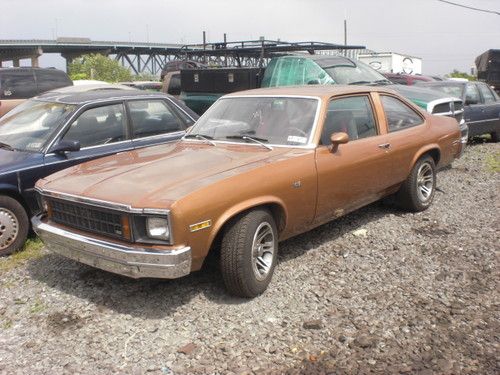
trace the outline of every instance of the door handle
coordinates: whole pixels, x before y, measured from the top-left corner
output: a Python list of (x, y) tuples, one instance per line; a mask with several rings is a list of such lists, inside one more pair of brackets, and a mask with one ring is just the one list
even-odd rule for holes
[(390, 143), (382, 143), (384, 144), (379, 144), (378, 147), (382, 149), (388, 149), (392, 146), (391, 145)]

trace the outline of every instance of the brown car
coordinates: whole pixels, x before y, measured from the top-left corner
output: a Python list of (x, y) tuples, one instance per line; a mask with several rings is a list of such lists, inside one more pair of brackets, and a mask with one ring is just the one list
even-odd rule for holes
[(222, 275), (229, 292), (238, 296), (253, 297), (263, 292), (270, 282), (276, 262), (279, 241), (302, 233), (393, 193), (401, 206), (412, 211), (424, 211), (432, 202), (436, 184), (436, 169), (451, 163), (461, 150), (459, 127), (455, 119), (430, 115), (392, 91), (378, 87), (307, 86), (255, 90), (231, 94), (220, 99), (199, 119), (182, 140), (176, 143), (135, 150), (78, 165), (40, 180), (37, 184), (44, 213), (32, 220), (35, 229), (50, 250), (101, 269), (132, 277), (178, 278), (200, 269), (210, 250), (219, 250)]

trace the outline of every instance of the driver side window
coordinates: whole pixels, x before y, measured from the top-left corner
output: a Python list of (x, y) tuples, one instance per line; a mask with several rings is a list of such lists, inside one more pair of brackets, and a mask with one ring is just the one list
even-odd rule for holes
[(107, 144), (118, 142), (126, 139), (126, 125), (123, 104), (116, 104), (92, 108), (84, 112), (71, 124), (69, 129), (63, 137), (64, 140), (68, 140), (79, 141), (82, 148)]
[(326, 145), (330, 145), (330, 137), (333, 132), (344, 132), (348, 134), (350, 141), (369, 137), (377, 135), (377, 130), (371, 105), (367, 95), (336, 99), (332, 100), (329, 105), (327, 115), (325, 120), (321, 137), (321, 144)]
[(476, 86), (472, 84), (467, 84), (466, 87), (466, 102), (474, 103), (478, 103), (480, 102), (480, 98), (479, 93)]

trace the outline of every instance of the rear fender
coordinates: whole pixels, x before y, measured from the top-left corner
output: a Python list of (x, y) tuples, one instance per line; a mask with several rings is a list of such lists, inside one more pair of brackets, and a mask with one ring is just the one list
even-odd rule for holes
[(439, 164), (441, 154), (441, 150), (438, 144), (434, 143), (432, 144), (428, 144), (419, 149), (415, 154), (415, 155), (410, 165), (410, 167), (408, 171), (408, 175), (410, 173), (416, 163), (422, 156), (426, 154), (430, 154), (433, 158), (437, 167), (438, 163)]

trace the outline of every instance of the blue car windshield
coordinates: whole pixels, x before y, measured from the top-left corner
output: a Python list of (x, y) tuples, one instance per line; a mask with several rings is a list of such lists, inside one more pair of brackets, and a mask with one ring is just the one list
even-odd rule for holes
[(15, 150), (34, 152), (40, 152), (52, 134), (67, 118), (75, 109), (76, 105), (60, 103), (39, 101), (31, 99), (16, 107), (1, 118), (0, 119), (0, 143), (6, 144)]

